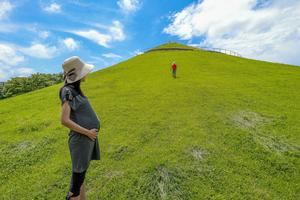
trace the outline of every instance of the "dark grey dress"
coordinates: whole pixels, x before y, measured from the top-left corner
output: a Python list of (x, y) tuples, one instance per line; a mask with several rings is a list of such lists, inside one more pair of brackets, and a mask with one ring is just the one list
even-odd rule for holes
[[(82, 172), (88, 169), (91, 160), (100, 160), (100, 149), (98, 140), (98, 136), (94, 141), (87, 136), (74, 131), (70, 129), (68, 142), (72, 163), (72, 172)], [(61, 99), (61, 106), (67, 99), (71, 108), (70, 119), (86, 129), (91, 129), (95, 128), (99, 130), (100, 126), (100, 120), (97, 115), (94, 111), (87, 97), (84, 97), (80, 94), (76, 96), (73, 90), (68, 87), (73, 87), (69, 85), (67, 88), (65, 85), (62, 89), (60, 97)]]

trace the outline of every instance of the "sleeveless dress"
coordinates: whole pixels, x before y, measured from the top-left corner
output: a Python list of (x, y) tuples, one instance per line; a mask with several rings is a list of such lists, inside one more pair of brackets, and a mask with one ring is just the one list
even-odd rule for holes
[[(72, 163), (72, 171), (79, 173), (84, 171), (88, 169), (91, 160), (100, 160), (100, 149), (98, 140), (98, 136), (94, 141), (87, 136), (70, 129), (68, 142)], [(62, 88), (60, 97), (61, 101), (61, 106), (67, 100), (71, 108), (70, 119), (81, 126), (87, 129), (91, 129), (95, 128), (99, 130), (100, 128), (100, 120), (97, 115), (94, 111), (87, 97), (85, 97), (79, 94), (75, 96), (75, 90), (73, 90), (71, 84)]]

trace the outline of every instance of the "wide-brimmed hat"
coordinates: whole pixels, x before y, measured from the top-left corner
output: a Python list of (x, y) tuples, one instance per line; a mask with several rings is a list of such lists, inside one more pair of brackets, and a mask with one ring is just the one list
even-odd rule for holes
[(64, 75), (63, 79), (68, 83), (72, 83), (77, 81), (84, 77), (86, 75), (93, 70), (94, 66), (95, 65), (88, 64), (84, 62), (77, 56), (73, 56), (67, 59), (66, 59), (62, 65), (62, 67), (64, 71)]

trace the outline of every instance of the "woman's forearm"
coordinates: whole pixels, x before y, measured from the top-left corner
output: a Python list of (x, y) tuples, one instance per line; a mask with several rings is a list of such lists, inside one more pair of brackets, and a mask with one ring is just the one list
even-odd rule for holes
[(84, 135), (87, 135), (89, 130), (79, 125), (70, 119), (69, 119), (65, 121), (64, 120), (63, 125), (64, 125), (69, 128), (75, 131)]

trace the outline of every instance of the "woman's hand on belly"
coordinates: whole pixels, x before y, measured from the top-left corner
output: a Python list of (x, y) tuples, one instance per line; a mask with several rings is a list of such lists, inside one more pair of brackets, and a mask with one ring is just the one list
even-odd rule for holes
[(95, 141), (96, 138), (98, 134), (98, 129), (92, 128), (94, 129), (90, 129), (87, 134), (88, 137), (94, 141)]

